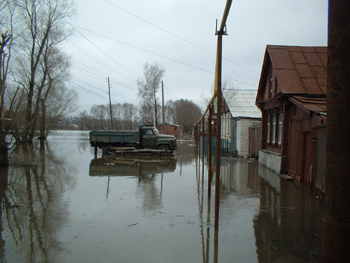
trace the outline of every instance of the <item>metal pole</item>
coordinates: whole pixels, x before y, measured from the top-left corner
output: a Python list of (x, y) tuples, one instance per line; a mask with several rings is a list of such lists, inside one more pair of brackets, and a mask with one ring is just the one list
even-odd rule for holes
[(215, 189), (215, 218), (214, 225), (216, 229), (218, 229), (219, 223), (219, 209), (220, 187), (220, 170), (221, 136), (221, 99), (222, 101), (221, 88), (222, 54), (222, 38), (223, 32), (218, 32), (217, 53), (217, 119), (216, 150), (216, 166)]
[(327, 81), (327, 146), (326, 153), (326, 188), (325, 211), (322, 228), (322, 262), (350, 262), (350, 252), (349, 248), (350, 240), (350, 170), (349, 162), (350, 156), (350, 141), (349, 137), (350, 131), (350, 87), (350, 54), (349, 50), (350, 44), (350, 2), (347, 0), (329, 0), (328, 50)]
[(208, 197), (211, 197), (211, 193), (212, 167), (211, 163), (212, 161), (212, 106), (211, 104), (209, 109), (208, 128)]
[(111, 93), (110, 84), (110, 80), (108, 76), (108, 82), (109, 96), (110, 112), (111, 125), (111, 129), (113, 129), (113, 125), (114, 127), (113, 122), (112, 108), (111, 99)]
[(202, 131), (202, 191), (204, 187), (204, 185), (203, 187), (204, 181), (204, 157), (205, 141), (205, 118), (203, 118), (202, 123), (202, 128), (203, 126)]
[(165, 120), (164, 105), (164, 89), (163, 80), (162, 83), (162, 110), (163, 126), (163, 134), (165, 134)]
[(183, 137), (183, 128), (184, 130), (183, 121), (183, 100), (181, 97), (181, 102), (182, 116), (182, 123), (181, 136), (181, 140)]

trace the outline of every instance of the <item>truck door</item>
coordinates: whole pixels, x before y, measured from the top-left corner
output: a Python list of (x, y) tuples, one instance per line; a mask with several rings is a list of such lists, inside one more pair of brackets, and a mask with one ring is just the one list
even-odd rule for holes
[(142, 147), (145, 148), (156, 148), (157, 138), (154, 133), (152, 129), (144, 129), (142, 132)]

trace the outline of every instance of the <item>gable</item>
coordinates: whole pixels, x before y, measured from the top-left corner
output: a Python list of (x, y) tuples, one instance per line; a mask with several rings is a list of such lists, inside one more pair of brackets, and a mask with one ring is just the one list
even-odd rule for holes
[(320, 97), (326, 97), (327, 91), (327, 47), (310, 47), (288, 46), (276, 46), (268, 45), (266, 49), (261, 73), (256, 101), (257, 106), (258, 105), (268, 100), (274, 99), (276, 96), (289, 95), (308, 95)]
[(233, 118), (241, 117), (248, 118), (261, 118), (261, 113), (255, 104), (255, 102), (257, 91), (255, 90), (249, 90), (229, 89), (225, 89), (223, 92), (223, 96), (229, 110)]

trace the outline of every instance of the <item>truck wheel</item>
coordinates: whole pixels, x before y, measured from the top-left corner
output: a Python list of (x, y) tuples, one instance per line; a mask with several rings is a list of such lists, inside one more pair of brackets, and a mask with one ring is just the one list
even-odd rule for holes
[(159, 145), (158, 148), (159, 150), (163, 150), (164, 149), (167, 153), (169, 151), (170, 147), (167, 145)]
[(103, 148), (103, 154), (109, 154), (110, 150), (112, 147), (111, 145), (107, 145), (107, 146)]

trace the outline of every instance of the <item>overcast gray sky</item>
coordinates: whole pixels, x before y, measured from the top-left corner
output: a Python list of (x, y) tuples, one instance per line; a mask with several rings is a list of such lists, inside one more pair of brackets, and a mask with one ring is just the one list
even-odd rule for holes
[[(72, 58), (72, 80), (69, 85), (78, 91), (80, 110), (89, 110), (93, 104), (108, 104), (107, 76), (111, 82), (113, 103), (132, 103), (138, 106), (137, 91), (137, 79), (143, 76), (143, 66), (146, 62), (151, 64), (157, 62), (165, 68), (164, 80), (165, 100), (189, 99), (204, 108), (203, 97), (211, 97), (214, 79), (216, 46), (215, 25), (216, 18), (221, 22), (226, 0), (81, 0), (77, 0), (77, 18), (69, 21), (76, 31), (62, 47)], [(227, 21), (227, 36), (223, 36), (223, 78), (230, 78), (234, 88), (247, 89), (257, 89), (266, 45), (327, 46), (328, 0), (234, 0)]]

